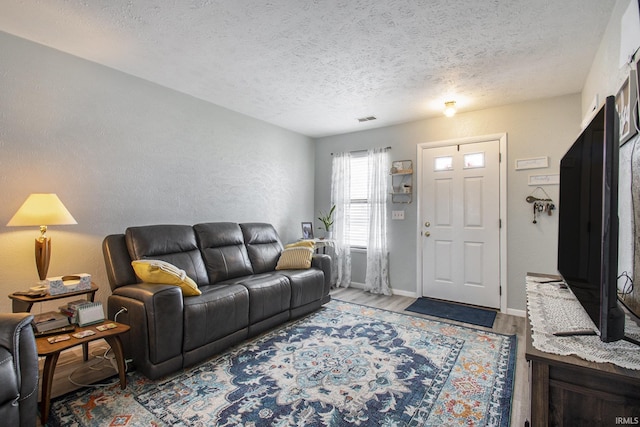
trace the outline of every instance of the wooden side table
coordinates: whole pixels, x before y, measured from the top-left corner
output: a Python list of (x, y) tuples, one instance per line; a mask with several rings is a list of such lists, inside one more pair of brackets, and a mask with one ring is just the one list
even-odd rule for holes
[[(82, 295), (86, 295), (87, 301), (94, 302), (95, 294), (99, 288), (93, 281), (90, 289), (54, 295), (49, 294), (39, 297), (33, 297), (22, 295), (17, 295), (13, 293), (8, 296), (12, 301), (12, 313), (25, 312), (30, 312), (34, 303), (40, 303), (60, 299), (73, 297)], [(83, 351), (84, 361), (88, 361), (88, 345), (83, 345)]]
[[(78, 345), (85, 345), (95, 340), (104, 339), (109, 345), (113, 351), (117, 363), (119, 378), (121, 389), (126, 389), (126, 369), (122, 344), (120, 337), (121, 334), (129, 331), (130, 326), (107, 320), (99, 324), (85, 327), (77, 327), (75, 331), (68, 334), (71, 338), (67, 340), (49, 344), (48, 337), (42, 337), (36, 338), (36, 344), (38, 355), (46, 357), (44, 365), (42, 381), (42, 390), (40, 406), (42, 425), (46, 424), (50, 409), (50, 405), (51, 391), (55, 368), (58, 359), (61, 352)], [(73, 334), (91, 329), (95, 334), (80, 339), (73, 337)], [(102, 331), (97, 330), (95, 327), (103, 324), (113, 323), (117, 325), (115, 328)]]
[(48, 294), (40, 297), (31, 297), (23, 295), (17, 295), (13, 293), (8, 296), (12, 301), (12, 310), (14, 313), (23, 312), (30, 312), (34, 303), (39, 303), (54, 300), (82, 295), (86, 295), (89, 302), (94, 302), (95, 294), (99, 287), (93, 282), (90, 289), (65, 293), (61, 294), (53, 295)]
[[(619, 420), (637, 420), (640, 415), (640, 371), (628, 369), (609, 363), (595, 363), (574, 355), (565, 356), (544, 352), (533, 347), (533, 330), (527, 314), (525, 329), (525, 357), (529, 365), (529, 377), (531, 408), (531, 427), (546, 427), (552, 425), (573, 425), (610, 426), (618, 424)], [(562, 278), (558, 276), (527, 273), (527, 276), (547, 277), (553, 280)]]

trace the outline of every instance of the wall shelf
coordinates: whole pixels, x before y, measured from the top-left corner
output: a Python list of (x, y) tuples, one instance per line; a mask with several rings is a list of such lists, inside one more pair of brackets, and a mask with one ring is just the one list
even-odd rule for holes
[(412, 202), (413, 194), (413, 162), (410, 160), (401, 160), (397, 161), (393, 161), (390, 171), (392, 192), (391, 193), (392, 203), (403, 203), (407, 204)]

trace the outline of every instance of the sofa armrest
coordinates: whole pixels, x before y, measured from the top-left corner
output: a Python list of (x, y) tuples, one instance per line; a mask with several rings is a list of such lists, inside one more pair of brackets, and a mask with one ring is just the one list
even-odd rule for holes
[(330, 255), (324, 254), (315, 254), (312, 258), (312, 268), (317, 268), (323, 271), (324, 275), (324, 284), (323, 297), (329, 294), (331, 286), (332, 273), (331, 264), (331, 259)]
[(128, 324), (131, 328), (127, 336), (123, 337), (123, 345), (126, 357), (131, 357), (138, 368), (146, 375), (151, 378), (155, 377), (154, 373), (150, 371), (154, 366), (181, 360), (183, 336), (183, 312), (184, 308), (182, 292), (179, 287), (172, 285), (162, 285), (142, 283), (118, 287), (108, 299), (108, 318), (113, 319), (116, 313), (120, 312), (115, 320), (121, 323)]
[(22, 313), (0, 313), (0, 345), (8, 349), (13, 354), (19, 354), (19, 350), (18, 345), (21, 331), (24, 327), (29, 325), (33, 319), (33, 315)]
[[(19, 393), (17, 400), (19, 419), (11, 417), (3, 420), (8, 425), (17, 425), (22, 426), (35, 425), (37, 409), (38, 373), (38, 358), (34, 334), (31, 324), (34, 315), (23, 313), (1, 313), (0, 318), (0, 345), (8, 350), (11, 354), (13, 359), (15, 380), (8, 378), (1, 378), (0, 381), (4, 387), (11, 383), (18, 387)], [(2, 411), (6, 416), (10, 413)]]
[(128, 251), (124, 234), (116, 234), (106, 236), (102, 244), (102, 248), (108, 280), (112, 291), (119, 287), (137, 283), (138, 280), (131, 265), (131, 259)]

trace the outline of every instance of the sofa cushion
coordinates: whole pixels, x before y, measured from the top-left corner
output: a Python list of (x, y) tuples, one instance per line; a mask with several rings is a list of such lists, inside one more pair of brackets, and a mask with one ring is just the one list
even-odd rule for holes
[(227, 285), (211, 285), (201, 287), (202, 295), (195, 298), (187, 298), (184, 302), (184, 336), (183, 351), (189, 351), (208, 344), (236, 332), (247, 328), (249, 323), (249, 293), (245, 287), (237, 284), (229, 284)]
[(314, 252), (313, 249), (305, 247), (292, 247), (290, 248), (286, 248), (281, 254), (276, 266), (276, 270), (297, 269), (307, 269), (311, 267), (311, 263)]
[(304, 247), (308, 248), (315, 249), (315, 242), (312, 240), (300, 240), (295, 242), (285, 245), (285, 249), (297, 247)]
[(158, 260), (150, 260), (149, 259), (132, 261), (132, 265), (137, 276), (146, 283), (155, 284), (163, 284), (176, 285), (180, 287), (184, 296), (194, 296), (201, 295), (201, 292), (198, 288), (197, 284), (190, 278), (186, 274), (184, 270), (179, 269), (175, 266), (164, 261)]
[(287, 277), (290, 283), (291, 291), (291, 310), (323, 298), (324, 290), (324, 273), (318, 269), (308, 269), (306, 270), (287, 270), (279, 271), (279, 273)]
[(127, 246), (131, 260), (150, 259), (156, 259), (168, 262), (185, 271), (188, 277), (192, 278), (198, 286), (209, 284), (206, 268), (197, 244), (195, 233), (191, 226), (181, 225), (152, 225), (150, 226), (131, 227), (126, 230), (125, 235)]
[(249, 295), (249, 320), (250, 324), (254, 324), (270, 317), (289, 310), (291, 298), (291, 288), (287, 277), (273, 273), (267, 273), (254, 275), (239, 279), (237, 283), (247, 288)]
[(262, 273), (274, 271), (283, 248), (279, 237), (275, 229), (271, 224), (261, 223), (244, 223), (240, 224), (243, 234), (244, 240), (254, 273)]
[(244, 238), (240, 227), (237, 223), (223, 222), (216, 223), (207, 223), (197, 224), (193, 226), (202, 254), (211, 285), (212, 284), (235, 278), (253, 274), (253, 271), (247, 251), (244, 244)]

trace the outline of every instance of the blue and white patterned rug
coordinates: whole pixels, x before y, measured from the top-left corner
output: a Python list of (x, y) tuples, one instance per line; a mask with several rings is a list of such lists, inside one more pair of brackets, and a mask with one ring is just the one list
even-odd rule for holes
[(128, 374), (128, 387), (121, 391), (118, 385), (96, 389), (83, 389), (53, 401), (49, 426), (336, 426), (349, 425), (414, 426), (477, 425), (508, 426), (515, 367), (516, 337), (478, 330), (334, 300), (314, 314), (267, 333), (197, 366), (153, 382), (136, 372)]

